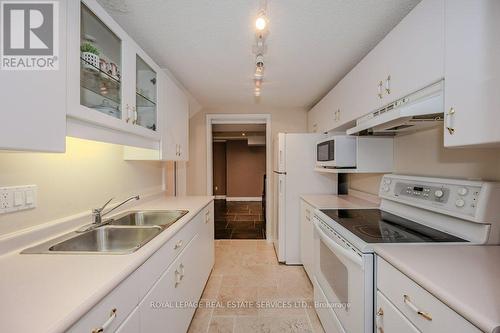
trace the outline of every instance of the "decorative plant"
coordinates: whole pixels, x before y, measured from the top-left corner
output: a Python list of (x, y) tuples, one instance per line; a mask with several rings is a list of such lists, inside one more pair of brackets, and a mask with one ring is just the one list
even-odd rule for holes
[(88, 42), (86, 42), (82, 44), (80, 50), (81, 48), (81, 52), (86, 52), (94, 54), (98, 56), (100, 53), (98, 49), (95, 46)]

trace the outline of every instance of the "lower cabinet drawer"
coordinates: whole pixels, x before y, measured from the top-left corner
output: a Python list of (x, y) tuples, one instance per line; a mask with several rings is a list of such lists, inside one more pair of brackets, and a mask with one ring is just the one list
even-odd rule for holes
[(161, 275), (192, 239), (196, 234), (202, 219), (202, 213), (199, 213), (180, 230), (166, 243), (155, 253), (138, 269), (141, 281), (140, 290), (140, 299), (144, 297)]
[(73, 333), (101, 333), (114, 332), (133, 310), (137, 305), (139, 301), (139, 279), (136, 271), (125, 280), (86, 314), (74, 325), (67, 331)]
[(422, 332), (427, 333), (441, 333), (445, 332), (464, 333), (480, 333), (481, 331), (457, 313), (413, 281), (390, 264), (380, 257), (377, 257), (377, 288), (402, 314)]
[(376, 300), (377, 304), (376, 311), (376, 333), (419, 333), (420, 331), (410, 322), (408, 320), (388, 299), (378, 291)]

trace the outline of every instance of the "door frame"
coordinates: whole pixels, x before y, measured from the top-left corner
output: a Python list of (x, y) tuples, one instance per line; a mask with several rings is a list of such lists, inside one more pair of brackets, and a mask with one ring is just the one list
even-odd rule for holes
[(212, 128), (213, 124), (266, 124), (266, 181), (265, 185), (266, 197), (266, 237), (267, 241), (272, 241), (271, 228), (271, 223), (272, 197), (270, 190), (270, 182), (272, 171), (272, 151), (271, 114), (206, 114), (206, 128), (207, 174), (207, 195), (212, 196), (213, 194), (213, 154), (212, 143), (213, 139)]

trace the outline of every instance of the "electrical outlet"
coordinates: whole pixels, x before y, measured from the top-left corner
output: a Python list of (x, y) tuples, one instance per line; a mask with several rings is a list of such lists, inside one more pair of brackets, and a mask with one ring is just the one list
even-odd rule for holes
[(7, 210), (11, 208), (13, 204), (11, 198), (12, 200), (12, 193), (11, 193), (7, 190), (3, 189), (5, 190), (0, 190), (0, 210)]
[(36, 185), (26, 185), (24, 186), (0, 187), (0, 214), (12, 212), (22, 210), (31, 209), (36, 207), (37, 187)]

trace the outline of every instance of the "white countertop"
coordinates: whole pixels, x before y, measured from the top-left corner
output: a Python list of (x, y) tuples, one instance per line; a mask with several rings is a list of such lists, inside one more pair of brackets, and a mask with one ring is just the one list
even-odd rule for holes
[(145, 261), (214, 198), (211, 197), (164, 197), (132, 207), (134, 209), (155, 210), (178, 209), (189, 210), (189, 213), (133, 254), (121, 255), (80, 255), (58, 254), (21, 254), (17, 251), (0, 256), (0, 332), (64, 332)]
[(384, 245), (374, 245), (375, 252), (440, 300), (483, 331), (490, 333), (500, 333), (500, 246), (435, 245), (426, 244)]
[(345, 195), (316, 195), (312, 194), (308, 195), (302, 195), (301, 198), (309, 204), (318, 209), (345, 209), (368, 208), (378, 208), (380, 204), (380, 200), (377, 196), (356, 191), (350, 190), (351, 194)]

